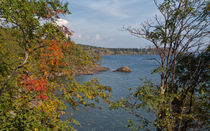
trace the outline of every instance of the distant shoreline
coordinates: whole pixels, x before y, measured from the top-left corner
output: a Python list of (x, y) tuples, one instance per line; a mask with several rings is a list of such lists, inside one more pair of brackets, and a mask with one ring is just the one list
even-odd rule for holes
[(83, 49), (87, 51), (91, 54), (96, 54), (101, 56), (106, 55), (157, 55), (158, 53), (158, 51), (154, 48), (139, 48), (141, 49), (135, 48), (108, 48), (98, 47), (87, 45), (78, 44), (83, 48)]

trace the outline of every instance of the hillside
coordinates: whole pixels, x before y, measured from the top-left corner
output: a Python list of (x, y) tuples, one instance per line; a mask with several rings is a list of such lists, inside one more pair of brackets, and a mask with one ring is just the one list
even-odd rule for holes
[(142, 49), (135, 48), (108, 48), (98, 47), (87, 45), (78, 44), (82, 47), (84, 47), (82, 48), (92, 54), (105, 55), (152, 55), (157, 54), (157, 53), (156, 49), (152, 48), (140, 48)]

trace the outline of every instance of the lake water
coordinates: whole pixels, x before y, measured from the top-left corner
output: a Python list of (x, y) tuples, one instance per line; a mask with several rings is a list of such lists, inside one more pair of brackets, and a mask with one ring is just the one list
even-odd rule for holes
[[(147, 60), (145, 59), (154, 58), (158, 58), (158, 56), (150, 55), (137, 55), (113, 56), (102, 56), (102, 61), (100, 62), (102, 66), (110, 68), (111, 70), (92, 75), (80, 75), (76, 77), (76, 80), (81, 81), (79, 82), (87, 81), (94, 77), (97, 77), (102, 85), (104, 85), (112, 87), (112, 100), (120, 99), (120, 97), (126, 97), (129, 93), (128, 88), (132, 88), (137, 87), (141, 84), (140, 78), (147, 78), (153, 81), (157, 81), (159, 77), (151, 74), (152, 70), (157, 67), (156, 61)], [(74, 112), (74, 118), (80, 122), (81, 126), (75, 128), (80, 131), (125, 131), (130, 130), (126, 127), (128, 124), (128, 119), (136, 119), (132, 115), (127, 112), (123, 110), (109, 110), (108, 105), (100, 102), (100, 106), (102, 106), (101, 110), (97, 108), (88, 108), (87, 111), (82, 110), (78, 112)], [(131, 69), (131, 73), (113, 72), (113, 70), (123, 66), (127, 66)], [(155, 129), (150, 129), (153, 130)]]

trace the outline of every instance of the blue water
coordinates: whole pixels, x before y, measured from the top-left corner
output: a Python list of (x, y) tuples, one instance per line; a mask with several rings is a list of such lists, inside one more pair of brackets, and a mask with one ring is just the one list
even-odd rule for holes
[[(153, 69), (157, 67), (157, 63), (155, 61), (147, 60), (145, 59), (154, 58), (158, 58), (157, 56), (147, 55), (137, 55), (115, 56), (109, 55), (111, 56), (102, 56), (102, 61), (100, 62), (102, 66), (110, 68), (111, 70), (92, 75), (82, 75), (76, 76), (76, 80), (81, 81), (79, 82), (87, 81), (94, 77), (97, 77), (102, 85), (104, 85), (112, 87), (112, 96), (111, 100), (116, 100), (121, 98), (119, 97), (126, 97), (129, 93), (128, 88), (133, 88), (138, 87), (141, 83), (140, 78), (146, 78), (153, 81), (158, 81), (158, 75), (152, 75), (151, 73)], [(80, 131), (125, 131), (130, 130), (126, 127), (128, 124), (128, 120), (136, 118), (130, 114), (126, 111), (122, 110), (109, 110), (108, 105), (103, 103), (98, 104), (103, 107), (101, 110), (97, 108), (87, 108), (87, 110), (83, 110), (78, 112), (74, 112), (74, 118), (80, 122), (81, 126), (75, 128)], [(127, 66), (131, 69), (131, 73), (113, 72), (113, 70), (123, 66)], [(152, 117), (151, 115), (147, 117)]]

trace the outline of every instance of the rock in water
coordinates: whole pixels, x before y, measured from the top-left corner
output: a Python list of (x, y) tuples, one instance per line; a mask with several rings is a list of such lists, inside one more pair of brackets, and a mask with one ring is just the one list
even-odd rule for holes
[(121, 67), (115, 70), (114, 72), (131, 72), (130, 68), (126, 66), (122, 66), (124, 67)]

